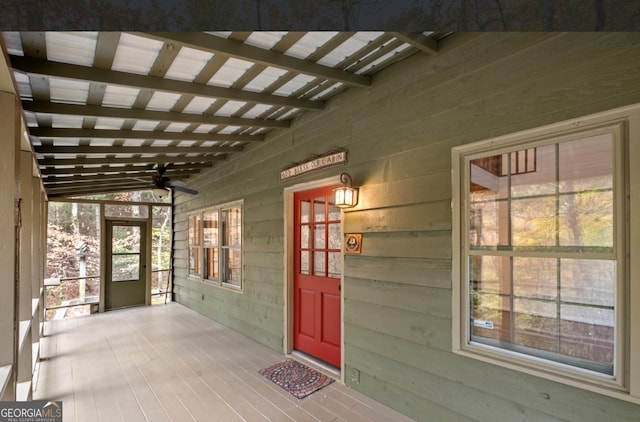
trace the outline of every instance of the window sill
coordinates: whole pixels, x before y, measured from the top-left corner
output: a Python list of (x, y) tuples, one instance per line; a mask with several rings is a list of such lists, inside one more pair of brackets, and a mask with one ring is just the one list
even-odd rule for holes
[(243, 291), (242, 287), (237, 286), (233, 284), (223, 282), (221, 283), (217, 280), (210, 279), (197, 277), (193, 276), (188, 276), (188, 279), (192, 281), (198, 282), (204, 285), (220, 288), (230, 291), (233, 291), (238, 293), (242, 293)]

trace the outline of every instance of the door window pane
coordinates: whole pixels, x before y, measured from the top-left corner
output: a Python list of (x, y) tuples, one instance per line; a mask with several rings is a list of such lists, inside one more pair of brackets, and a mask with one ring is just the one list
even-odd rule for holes
[(140, 258), (139, 254), (129, 254), (125, 255), (112, 255), (112, 269), (111, 280), (114, 282), (140, 280)]
[(314, 198), (314, 221), (317, 222), (324, 222), (325, 220), (325, 199), (324, 197)]
[(326, 244), (325, 231), (326, 225), (322, 224), (319, 224), (314, 226), (314, 248), (319, 249), (324, 249), (326, 248)]
[(300, 254), (300, 274), (306, 275), (310, 275), (310, 252), (308, 251), (301, 251)]
[(115, 226), (114, 224), (112, 232), (112, 254), (121, 253), (139, 253), (140, 249), (140, 227), (132, 226)]
[(314, 275), (321, 276), (325, 276), (327, 275), (326, 270), (326, 253), (324, 252), (314, 252), (313, 256), (314, 258)]
[(329, 252), (328, 255), (328, 267), (329, 265), (328, 272), (329, 272), (328, 276), (336, 278), (340, 277), (342, 270), (342, 254), (337, 252)]
[(311, 210), (310, 200), (303, 200), (301, 201), (300, 202), (300, 222), (303, 223), (308, 223), (310, 222), (310, 218)]
[(310, 247), (310, 226), (308, 225), (304, 225), (300, 227), (300, 247), (304, 249), (309, 249)]
[(342, 237), (341, 228), (339, 223), (333, 223), (329, 225), (329, 236), (328, 249), (342, 249)]

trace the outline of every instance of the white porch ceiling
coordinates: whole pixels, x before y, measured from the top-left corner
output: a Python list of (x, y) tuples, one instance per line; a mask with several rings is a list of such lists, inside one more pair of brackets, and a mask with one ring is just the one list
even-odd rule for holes
[(3, 32), (2, 40), (7, 51), (45, 188), (50, 198), (150, 188), (156, 165), (169, 165), (165, 176), (184, 180), (232, 154), (239, 154), (250, 144), (263, 141), (268, 132), (288, 127), (293, 119), (305, 111), (322, 109), (326, 101), (347, 89), (359, 89), (369, 86), (373, 74), (414, 54), (437, 54), (439, 42), (446, 34), (430, 33), (343, 32), (232, 32), (152, 33), (98, 32)]

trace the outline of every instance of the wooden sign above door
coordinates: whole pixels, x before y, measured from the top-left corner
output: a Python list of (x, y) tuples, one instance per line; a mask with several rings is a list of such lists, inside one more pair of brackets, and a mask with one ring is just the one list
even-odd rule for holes
[(347, 151), (343, 149), (334, 149), (324, 154), (313, 157), (285, 168), (280, 173), (280, 181), (283, 181), (316, 170), (340, 164), (346, 163), (347, 159)]

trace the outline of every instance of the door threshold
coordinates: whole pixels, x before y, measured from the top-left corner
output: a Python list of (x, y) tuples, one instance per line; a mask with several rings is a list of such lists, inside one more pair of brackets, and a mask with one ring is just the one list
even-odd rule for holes
[(335, 378), (336, 380), (341, 381), (341, 370), (334, 366), (302, 352), (297, 350), (293, 350), (289, 356), (289, 357), (297, 359), (302, 361), (317, 370)]

